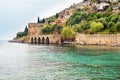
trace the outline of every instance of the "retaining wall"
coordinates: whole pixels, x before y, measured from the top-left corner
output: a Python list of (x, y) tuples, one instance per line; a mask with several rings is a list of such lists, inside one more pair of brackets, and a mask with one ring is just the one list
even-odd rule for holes
[(77, 34), (75, 40), (76, 43), (79, 44), (87, 44), (94, 45), (98, 44), (101, 45), (99, 44), (104, 45), (112, 45), (119, 44), (120, 46), (120, 34)]

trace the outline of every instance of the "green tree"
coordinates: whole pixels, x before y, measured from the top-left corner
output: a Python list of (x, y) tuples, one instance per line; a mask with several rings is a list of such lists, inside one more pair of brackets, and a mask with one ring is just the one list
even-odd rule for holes
[(45, 19), (43, 18), (41, 22), (44, 23), (45, 23)]
[(16, 38), (20, 38), (21, 37), (26, 36), (26, 33), (24, 32), (18, 32)]
[(116, 22), (118, 23), (115, 25), (117, 29), (118, 32), (120, 32), (120, 22)]
[(56, 18), (52, 16), (53, 17), (49, 17), (48, 20), (49, 25), (50, 23), (55, 21), (56, 19)]
[(59, 35), (61, 32), (61, 30), (62, 26), (60, 25), (54, 24), (56, 25), (54, 25), (50, 28), (51, 32), (57, 32)]
[(110, 6), (107, 10), (107, 12), (112, 12), (112, 7)]
[(107, 26), (108, 29), (114, 26), (115, 24), (111, 21), (110, 21)]
[(50, 28), (49, 27), (45, 27), (42, 29), (42, 33), (45, 34), (49, 34), (50, 32)]
[(59, 16), (59, 14), (57, 12), (55, 16), (57, 19)]
[(24, 32), (26, 33), (27, 36), (28, 32), (28, 29), (26, 25)]
[(92, 22), (90, 28), (90, 32), (93, 33), (100, 32), (104, 27), (104, 25), (102, 23), (98, 22)]
[(38, 16), (37, 24), (38, 23), (40, 23), (40, 20)]
[(75, 32), (82, 33), (83, 31), (83, 29), (82, 29), (80, 24), (76, 24), (72, 27)]
[(49, 25), (48, 24), (44, 24), (42, 31), (43, 34), (50, 34), (51, 31)]
[(111, 21), (113, 22), (117, 22), (118, 18), (118, 16), (116, 15), (111, 15)]
[(68, 41), (72, 40), (72, 42), (75, 38), (75, 32), (72, 28), (68, 27), (64, 27), (62, 30), (62, 31), (61, 35), (63, 40), (65, 41), (66, 39), (67, 41), (70, 40)]

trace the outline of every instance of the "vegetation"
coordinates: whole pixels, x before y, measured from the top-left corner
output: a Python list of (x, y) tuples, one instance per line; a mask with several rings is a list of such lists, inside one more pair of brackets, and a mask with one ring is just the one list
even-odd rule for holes
[(47, 21), (48, 21), (48, 24), (50, 24), (50, 23), (55, 21), (56, 19), (56, 17), (52, 16), (53, 17), (49, 17)]
[(75, 38), (75, 32), (72, 28), (68, 27), (64, 27), (62, 30), (61, 35), (63, 40), (69, 41), (73, 41)]
[(26, 25), (24, 32), (18, 32), (16, 36), (16, 38), (20, 38), (26, 36), (28, 33), (28, 29)]
[(99, 32), (104, 28), (104, 25), (102, 23), (98, 22), (92, 22), (90, 28), (90, 33), (94, 33)]
[[(74, 9), (74, 13), (71, 15), (67, 15), (64, 13), (65, 11), (62, 13), (63, 18), (67, 16), (67, 17), (70, 16), (69, 18), (64, 18), (67, 19), (62, 21), (66, 21), (65, 22), (61, 24), (57, 23), (57, 21), (59, 17), (60, 13), (56, 13), (56, 15), (50, 17), (45, 19), (40, 19), (38, 16), (37, 23), (41, 23), (43, 24), (42, 33), (43, 34), (61, 34), (63, 40), (70, 41), (70, 40), (74, 40), (76, 31), (78, 33), (92, 34), (99, 33), (115, 33), (120, 32), (120, 13), (116, 14), (118, 13), (112, 13), (113, 9), (113, 5), (114, 6), (120, 2), (120, 0), (117, 1), (119, 2), (112, 2), (114, 3), (108, 2), (106, 3), (110, 3), (111, 6), (106, 9), (102, 12), (98, 12), (94, 11), (93, 12), (89, 11), (91, 12), (88, 11), (93, 9), (91, 9), (87, 6), (82, 7), (82, 8), (77, 10), (75, 4), (73, 4), (70, 8), (70, 9)], [(24, 32), (18, 32), (16, 37), (18, 38), (21, 37), (26, 36), (28, 32), (27, 26), (26, 25)], [(92, 2), (101, 3), (101, 1), (99, 0), (91, 0), (91, 5), (92, 3)], [(87, 1), (89, 0), (83, 0), (83, 2)], [(120, 10), (120, 7), (119, 8)]]
[[(51, 25), (51, 22), (55, 22), (59, 16), (59, 15), (57, 12), (56, 15), (51, 17), (47, 19), (47, 25), (46, 23), (42, 30), (43, 34), (52, 34), (57, 33), (61, 34), (63, 40), (74, 40), (76, 31), (78, 33), (94, 34), (95, 33), (113, 33), (120, 32), (120, 14), (116, 14), (112, 13), (112, 7), (110, 7), (105, 11), (100, 13), (96, 12), (92, 11), (94, 12), (88, 13), (87, 10), (90, 10), (86, 7), (82, 8), (84, 9), (79, 10), (75, 10), (75, 11), (70, 18), (69, 17), (65, 25), (63, 26), (68, 26), (63, 28), (61, 25), (55, 24), (56, 25)], [(93, 2), (98, 2), (99, 4), (99, 1), (97, 0), (90, 0)], [(84, 0), (84, 2), (86, 1), (88, 0)], [(118, 3), (113, 3), (116, 4)]]
[(47, 24), (43, 26), (42, 33), (45, 34), (50, 34), (50, 29), (49, 24)]
[(55, 17), (58, 18), (59, 16), (59, 14), (57, 12)]
[(51, 34), (56, 33), (61, 34), (62, 25), (61, 27), (61, 25), (57, 25), (57, 24), (50, 27), (50, 24), (45, 24), (42, 30), (42, 33), (45, 34)]
[(38, 19), (40, 18), (38, 17), (37, 23), (45, 23), (45, 19), (43, 18), (42, 20)]
[(120, 24), (119, 26), (120, 22), (120, 14), (114, 14), (109, 12), (112, 10), (105, 10), (107, 11), (103, 13), (99, 13), (95, 12), (89, 13), (81, 12), (76, 10), (73, 14), (68, 20), (66, 24), (68, 26), (72, 26), (76, 32), (81, 33), (98, 33), (100, 32), (105, 33), (103, 32), (107, 33), (105, 32), (106, 30), (107, 32), (108, 33), (114, 33), (120, 31)]

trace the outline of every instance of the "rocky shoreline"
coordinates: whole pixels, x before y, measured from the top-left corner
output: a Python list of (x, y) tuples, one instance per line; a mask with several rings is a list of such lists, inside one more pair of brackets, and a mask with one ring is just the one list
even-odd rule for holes
[(7, 42), (18, 43), (26, 43), (22, 40), (10, 40)]
[[(83, 43), (85, 44), (81, 43), (83, 44), (79, 43), (72, 42), (68, 42), (64, 41), (66, 42), (62, 44), (65, 44), (72, 45), (70, 44), (74, 45), (78, 45), (87, 46), (91, 45), (96, 46), (109, 46), (116, 47), (120, 47), (120, 44), (91, 44)], [(7, 42), (16, 43), (28, 43), (32, 44), (28, 41), (26, 41), (18, 39), (19, 40), (10, 40)], [(59, 44), (58, 43), (58, 45), (59, 45)]]

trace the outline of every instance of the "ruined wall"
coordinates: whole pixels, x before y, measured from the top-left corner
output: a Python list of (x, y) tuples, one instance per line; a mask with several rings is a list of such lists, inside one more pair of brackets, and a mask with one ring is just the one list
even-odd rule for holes
[(29, 36), (34, 35), (41, 35), (42, 34), (42, 30), (43, 24), (41, 23), (28, 23), (28, 34)]
[[(55, 34), (51, 35), (44, 35), (34, 36), (30, 36), (30, 40), (29, 41), (31, 44), (33, 38), (33, 43), (39, 44), (38, 43), (42, 44), (43, 40), (44, 37), (44, 42), (46, 45), (46, 39), (48, 38), (49, 39), (49, 43), (52, 44), (57, 44), (61, 42), (61, 36), (58, 34)], [(40, 43), (39, 40), (38, 39), (40, 39)], [(35, 42), (35, 40), (36, 40), (36, 41)]]
[(75, 42), (79, 44), (89, 44), (93, 45), (94, 44), (105, 45), (109, 45), (120, 44), (120, 34), (77, 34), (76, 37)]
[[(42, 32), (43, 24), (39, 23), (28, 23), (28, 33), (30, 40), (29, 38), (29, 43), (33, 42), (34, 43), (39, 44), (37, 43), (42, 43), (42, 39), (44, 38), (44, 41), (46, 45), (46, 40), (48, 37), (49, 41), (50, 44), (55, 43), (60, 43), (61, 41), (61, 36), (59, 34), (47, 35), (42, 35)], [(39, 41), (39, 39), (40, 39), (40, 40)]]

